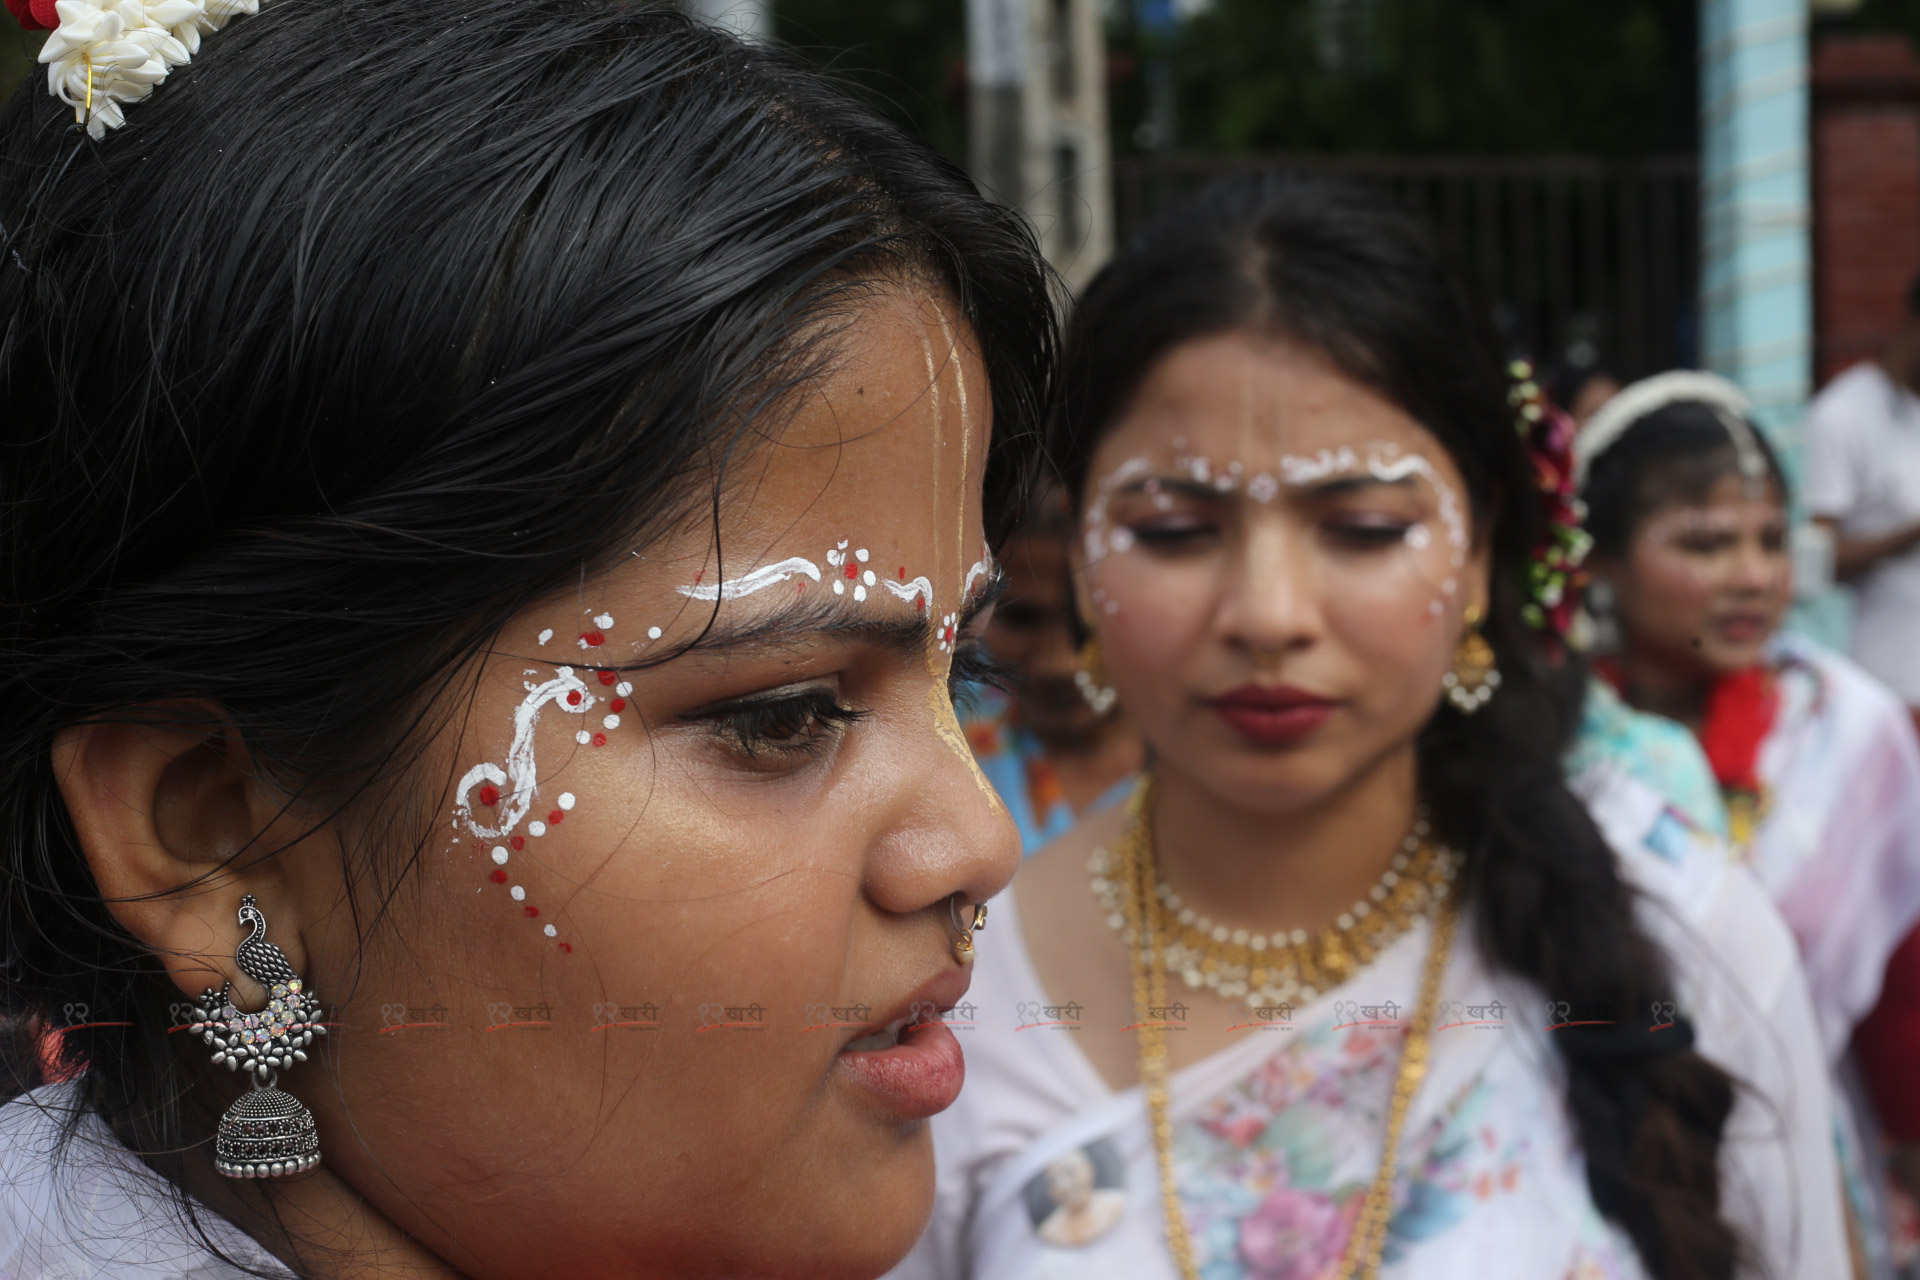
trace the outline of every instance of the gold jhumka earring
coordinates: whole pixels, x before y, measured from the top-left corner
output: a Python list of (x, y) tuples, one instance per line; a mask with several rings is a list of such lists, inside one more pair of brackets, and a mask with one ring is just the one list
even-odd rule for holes
[(1466, 629), (1457, 646), (1452, 669), (1442, 677), (1447, 699), (1463, 714), (1474, 714), (1491, 699), (1501, 680), (1494, 650), (1481, 631), (1482, 609), (1475, 605), (1468, 608), (1463, 619)]
[(1104, 716), (1113, 710), (1117, 702), (1117, 692), (1109, 684), (1102, 651), (1097, 638), (1091, 636), (1082, 646), (1079, 653), (1079, 667), (1074, 676), (1076, 685), (1085, 700), (1095, 713)]

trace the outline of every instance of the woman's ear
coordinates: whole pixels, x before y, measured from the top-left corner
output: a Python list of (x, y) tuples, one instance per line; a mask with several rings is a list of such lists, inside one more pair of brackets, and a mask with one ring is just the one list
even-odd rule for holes
[(263, 842), (285, 811), (285, 802), (260, 785), (239, 732), (197, 708), (185, 708), (173, 722), (160, 715), (142, 721), (93, 721), (60, 731), (51, 749), (54, 772), (84, 856), (108, 911), (134, 938), (158, 958), (181, 991), (191, 996), (232, 979), (238, 999), (254, 1005), (265, 995), (234, 963), (234, 949), (244, 935), (235, 915), (243, 894), (253, 893), (269, 919), (288, 922), (273, 938), (297, 970), (304, 971), (305, 960), (278, 858), (248, 854), (273, 848)]

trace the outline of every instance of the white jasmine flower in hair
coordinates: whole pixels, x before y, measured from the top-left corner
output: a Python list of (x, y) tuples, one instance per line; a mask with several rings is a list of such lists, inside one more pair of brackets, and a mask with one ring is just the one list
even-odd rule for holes
[(173, 68), (186, 64), (198, 50), (202, 35), (220, 29), (234, 14), (258, 12), (259, 0), (56, 0), (57, 23), (38, 57), (47, 66), (50, 92), (72, 107), (95, 139), (124, 123), (123, 105), (147, 97)]
[[(124, 122), (122, 104), (144, 98), (166, 75), (169, 67), (146, 30), (144, 6), (137, 0), (103, 3), (99, 0), (58, 0), (55, 10), (61, 22), (44, 43), (38, 59), (48, 66), (49, 90), (75, 110), (95, 139)], [(135, 21), (129, 24), (129, 9)]]

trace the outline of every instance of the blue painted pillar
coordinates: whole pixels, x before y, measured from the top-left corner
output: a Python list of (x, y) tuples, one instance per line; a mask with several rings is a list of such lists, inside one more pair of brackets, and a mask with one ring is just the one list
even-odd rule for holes
[(1797, 461), (1801, 422), (1809, 392), (1812, 335), (1806, 0), (1703, 0), (1701, 14), (1701, 197), (1702, 237), (1701, 302), (1703, 363), (1738, 382), (1754, 400), (1763, 428)]
[[(1739, 383), (1755, 403), (1758, 424), (1776, 447), (1797, 490), (1806, 405), (1811, 393), (1812, 336), (1807, 0), (1701, 0), (1701, 348), (1703, 365)], [(1830, 585), (1830, 546), (1820, 532), (1803, 523), (1795, 530), (1794, 548), (1801, 603), (1794, 624), (1832, 642), (1839, 640), (1845, 612)]]

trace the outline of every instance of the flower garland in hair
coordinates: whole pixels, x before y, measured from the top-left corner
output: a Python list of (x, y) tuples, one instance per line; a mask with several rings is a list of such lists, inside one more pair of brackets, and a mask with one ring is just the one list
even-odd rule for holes
[(1576, 487), (1573, 441), (1578, 429), (1569, 415), (1550, 403), (1536, 381), (1531, 363), (1517, 359), (1508, 367), (1512, 382), (1508, 398), (1516, 414), (1515, 424), (1534, 468), (1544, 527), (1530, 557), (1524, 589), (1523, 619), (1555, 644), (1567, 643), (1587, 575), (1582, 567), (1592, 544), (1583, 524), (1586, 513)]
[(258, 13), (260, 0), (3, 0), (25, 29), (51, 31), (38, 57), (48, 69), (49, 91), (76, 110), (76, 120), (96, 139), (125, 123), (123, 105), (145, 99), (174, 69), (187, 63), (198, 52), (202, 36), (219, 30), (235, 15)]

